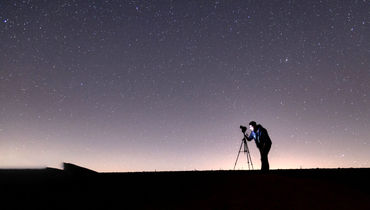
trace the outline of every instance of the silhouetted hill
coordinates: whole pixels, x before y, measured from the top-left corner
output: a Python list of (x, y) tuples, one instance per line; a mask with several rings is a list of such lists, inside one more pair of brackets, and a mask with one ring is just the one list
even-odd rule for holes
[(2, 204), (21, 209), (33, 207), (41, 209), (87, 209), (96, 208), (105, 209), (109, 208), (122, 209), (370, 209), (370, 196), (369, 185), (370, 168), (356, 169), (316, 169), (294, 170), (273, 170), (265, 174), (258, 171), (199, 171), (165, 172), (105, 173), (99, 173), (71, 164), (64, 164), (64, 170), (53, 169), (49, 168), (29, 170), (0, 170), (0, 187), (5, 193), (2, 197)]
[(64, 172), (66, 173), (78, 175), (83, 175), (96, 173), (98, 173), (94, 171), (90, 169), (89, 169), (69, 163), (63, 163)]

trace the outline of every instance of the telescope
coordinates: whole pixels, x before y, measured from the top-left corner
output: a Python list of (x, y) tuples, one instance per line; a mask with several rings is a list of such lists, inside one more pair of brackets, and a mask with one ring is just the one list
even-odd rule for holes
[(240, 125), (240, 128), (244, 134), (246, 132), (247, 128), (246, 126)]

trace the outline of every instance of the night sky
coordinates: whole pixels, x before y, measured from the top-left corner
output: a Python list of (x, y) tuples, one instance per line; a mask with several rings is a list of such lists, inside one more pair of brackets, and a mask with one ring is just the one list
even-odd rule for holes
[[(223, 1), (152, 1), (32, 0), (16, 1), (6, 0), (0, 2), (0, 168), (29, 167), (61, 167), (61, 162), (70, 162), (99, 171), (225, 170), (233, 168), (242, 137), (239, 125), (247, 125), (252, 119), (262, 124), (268, 131), (273, 143), (269, 156), (271, 169), (307, 168), (370, 167), (370, 0), (349, 1), (259, 0)], [(260, 155), (253, 141), (248, 143), (255, 168), (260, 168)], [(245, 156), (241, 156), (237, 169), (247, 169)]]

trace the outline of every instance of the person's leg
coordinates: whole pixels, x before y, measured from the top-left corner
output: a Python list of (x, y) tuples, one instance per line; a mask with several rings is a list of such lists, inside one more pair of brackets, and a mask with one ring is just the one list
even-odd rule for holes
[(271, 144), (267, 144), (269, 145), (265, 145), (264, 152), (263, 150), (264, 155), (263, 153), (264, 161), (264, 168), (267, 172), (269, 169), (268, 154), (271, 148)]
[(261, 166), (262, 164), (261, 170), (264, 171), (268, 171), (269, 169), (268, 154), (270, 150), (271, 146), (272, 145), (264, 145), (264, 147), (260, 149), (261, 157)]
[(265, 161), (264, 154), (262, 146), (261, 148), (259, 148), (260, 153), (261, 167), (261, 171), (264, 171), (266, 166), (265, 165)]

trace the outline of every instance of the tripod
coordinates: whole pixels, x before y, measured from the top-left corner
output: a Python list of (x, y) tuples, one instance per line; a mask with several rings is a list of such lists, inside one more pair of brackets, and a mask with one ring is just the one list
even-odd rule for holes
[[(236, 161), (234, 165), (234, 171), (240, 154), (243, 151), (245, 154), (246, 152), (248, 167), (249, 171), (251, 166), (254, 170), (252, 161), (249, 150), (246, 140), (245, 132), (244, 134), (244, 138), (242, 140), (239, 151), (237, 156)], [(242, 151), (243, 144), (244, 146), (244, 147)]]

